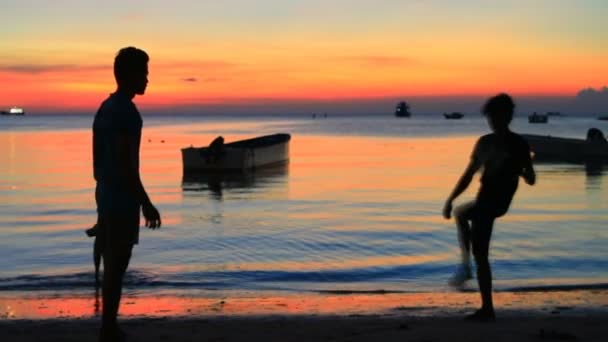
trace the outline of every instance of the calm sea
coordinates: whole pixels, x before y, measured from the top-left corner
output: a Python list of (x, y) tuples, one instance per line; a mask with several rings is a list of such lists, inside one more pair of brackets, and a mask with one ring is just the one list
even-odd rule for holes
[[(477, 137), (488, 132), (485, 120), (478, 115), (447, 121), (437, 114), (404, 119), (387, 116), (293, 117), (145, 116), (141, 153), (141, 173), (146, 188), (162, 213), (164, 228), (153, 232), (142, 227), (140, 244), (136, 246), (126, 284), (127, 291), (134, 293), (164, 291), (205, 295), (234, 290), (255, 293), (266, 291), (443, 291), (459, 259), (455, 225), (440, 216), (443, 203), (466, 164)], [(96, 220), (91, 162), (91, 116), (28, 116), (20, 117), (0, 117), (0, 293), (48, 291), (59, 294), (89, 291), (93, 285), (92, 241), (83, 234)], [(496, 223), (491, 252), (497, 290), (516, 290), (531, 287), (570, 287), (604, 286), (608, 281), (608, 177), (602, 172), (587, 173), (583, 165), (537, 165), (538, 185), (531, 187), (521, 182), (510, 212)], [(216, 182), (183, 180), (180, 147), (208, 145), (219, 134), (229, 141), (277, 132), (292, 134), (289, 167)], [(608, 123), (589, 118), (557, 117), (545, 125), (531, 125), (523, 118), (516, 118), (512, 128), (517, 132), (583, 137), (592, 125), (608, 133)], [(458, 203), (472, 199), (478, 186), (477, 178)]]

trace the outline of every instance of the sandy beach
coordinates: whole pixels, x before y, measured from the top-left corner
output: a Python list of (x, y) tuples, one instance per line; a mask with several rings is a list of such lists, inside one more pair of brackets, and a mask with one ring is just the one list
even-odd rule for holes
[[(269, 296), (265, 297), (229, 296), (218, 298), (204, 298), (180, 296), (138, 296), (125, 298), (121, 310), (121, 323), (131, 341), (365, 341), (373, 340), (398, 341), (605, 341), (608, 334), (608, 290), (575, 290), (577, 291), (505, 292), (496, 293), (497, 323), (479, 323), (463, 321), (463, 316), (474, 309), (478, 302), (477, 293), (468, 292), (373, 294), (330, 294)], [(65, 298), (53, 296), (46, 297), (0, 297), (4, 311), (0, 320), (0, 333), (5, 341), (95, 341), (99, 320), (94, 298), (85, 297)]]
[[(340, 316), (299, 316), (243, 317), (130, 319), (123, 322), (123, 329), (128, 333), (129, 341), (369, 341), (564, 341), (605, 341), (608, 334), (608, 316), (604, 314), (590, 314), (582, 316), (560, 315), (549, 316), (527, 315), (521, 315), (504, 317), (495, 323), (478, 323), (466, 322), (458, 317), (414, 317), (406, 315), (389, 317), (380, 315), (348, 317)], [(0, 330), (4, 341), (95, 341), (98, 324), (97, 320), (49, 320), (41, 321), (21, 320), (0, 322)]]

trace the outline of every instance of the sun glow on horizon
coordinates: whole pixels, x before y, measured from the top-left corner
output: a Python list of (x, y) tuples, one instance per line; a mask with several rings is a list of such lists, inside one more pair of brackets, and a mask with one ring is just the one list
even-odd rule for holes
[[(324, 3), (316, 0), (304, 3), (286, 3), (268, 0), (254, 4), (237, 0), (224, 3), (178, 1), (169, 8), (156, 0), (141, 6), (110, 1), (106, 9), (98, 10), (86, 4), (47, 6), (42, 1), (27, 5), (11, 0), (5, 6), (9, 30), (1, 33), (0, 74), (0, 106), (18, 106), (39, 108), (92, 109), (115, 87), (112, 72), (113, 56), (119, 48), (132, 45), (145, 49), (151, 56), (149, 90), (140, 102), (146, 106), (191, 105), (261, 99), (294, 100), (331, 100), (403, 96), (462, 96), (481, 95), (506, 90), (516, 95), (574, 96), (582, 88), (604, 86), (608, 67), (604, 62), (608, 53), (602, 42), (608, 37), (608, 26), (603, 19), (608, 10), (598, 2), (560, 2), (559, 6), (552, 1), (491, 3), (470, 0), (458, 5), (437, 1), (419, 2), (369, 1)], [(47, 15), (46, 10), (55, 13), (56, 17)]]

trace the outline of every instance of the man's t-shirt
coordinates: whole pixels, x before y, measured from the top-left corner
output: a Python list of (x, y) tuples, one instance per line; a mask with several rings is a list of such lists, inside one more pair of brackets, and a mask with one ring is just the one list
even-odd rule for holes
[[(98, 213), (102, 216), (124, 217), (130, 219), (139, 218), (140, 209), (141, 205), (127, 185), (128, 180), (124, 176), (124, 168), (130, 168), (139, 175), (139, 151), (142, 127), (142, 119), (135, 105), (128, 96), (117, 92), (110, 95), (101, 105), (95, 117), (93, 125), (93, 156), (94, 176), (97, 183), (96, 195), (97, 199)], [(125, 165), (125, 161), (119, 158), (115, 151), (119, 149), (130, 149), (127, 153), (131, 156), (129, 165)], [(133, 143), (128, 146), (116, 146), (119, 140), (117, 138), (122, 135), (126, 135)]]
[(475, 163), (482, 166), (483, 170), (481, 181), (481, 186), (477, 198), (477, 205), (489, 214), (496, 217), (504, 215), (508, 209), (518, 186), (519, 177), (522, 173), (525, 166), (530, 164), (530, 148), (527, 142), (519, 135), (509, 131), (504, 138), (502, 138), (493, 133), (481, 137), (477, 143), (473, 152), (472, 158)]

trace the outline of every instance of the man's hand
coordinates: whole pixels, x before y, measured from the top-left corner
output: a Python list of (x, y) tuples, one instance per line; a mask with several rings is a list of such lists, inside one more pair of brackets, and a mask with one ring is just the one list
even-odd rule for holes
[(443, 216), (445, 219), (449, 219), (451, 218), (452, 208), (452, 201), (446, 201), (446, 202), (443, 209)]
[(145, 220), (145, 226), (150, 229), (156, 229), (161, 227), (161, 220), (159, 212), (152, 204), (153, 203), (144, 203), (142, 206), (142, 210)]

